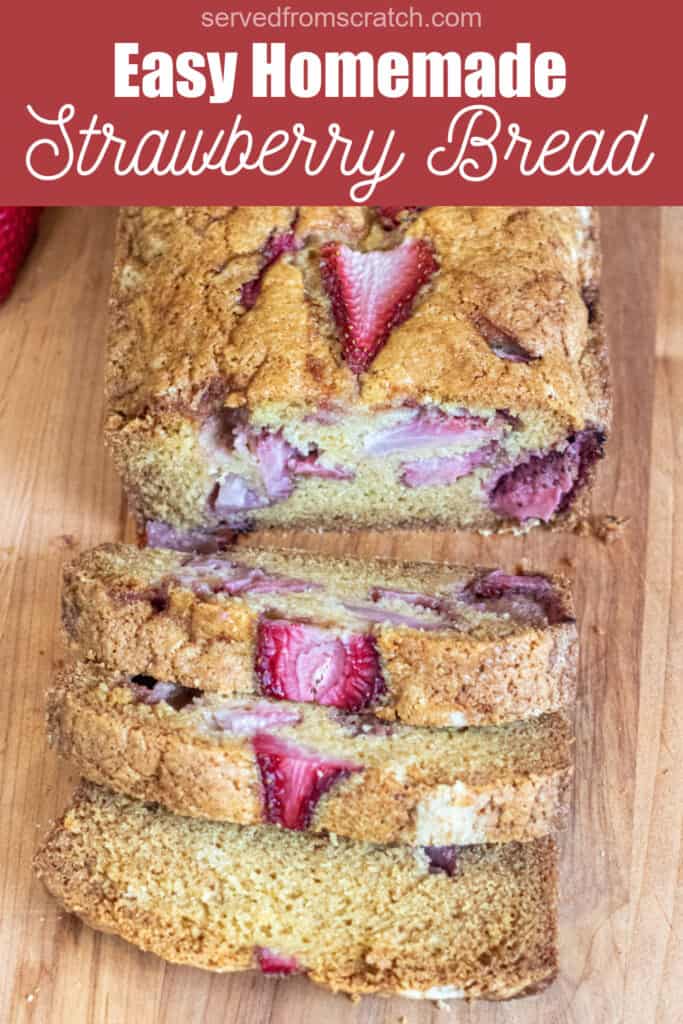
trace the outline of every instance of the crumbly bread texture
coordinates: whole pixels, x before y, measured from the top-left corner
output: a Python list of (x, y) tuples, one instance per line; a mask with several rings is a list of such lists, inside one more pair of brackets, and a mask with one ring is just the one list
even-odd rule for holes
[(53, 746), (89, 780), (139, 799), (159, 802), (179, 814), (252, 825), (267, 821), (290, 828), (329, 832), (371, 842), (438, 846), (531, 840), (566, 825), (572, 769), (572, 740), (569, 722), (561, 713), (504, 726), (466, 729), (422, 729), (381, 722), (372, 716), (343, 714), (332, 708), (257, 699), (225, 698), (169, 688), (164, 696), (90, 665), (78, 665), (62, 674), (48, 697), (48, 730)]
[(51, 829), (35, 858), (35, 869), (50, 892), (67, 908), (95, 928), (110, 931), (170, 961), (223, 972), (260, 967), (264, 972), (304, 970), (312, 981), (349, 994), (400, 994), (430, 998), (469, 997), (507, 998), (543, 988), (556, 974), (556, 850), (551, 837), (529, 843), (468, 847), (452, 851), (444, 871), (423, 851), (404, 846), (385, 847), (259, 827), (243, 827), (186, 819), (90, 785), (82, 785), (64, 818)]
[[(583, 516), (587, 489), (609, 422), (606, 348), (599, 296), (598, 214), (589, 207), (405, 207), (403, 214), (388, 218), (377, 208), (246, 207), (242, 208), (130, 208), (122, 210), (117, 235), (109, 336), (106, 437), (142, 525), (151, 521), (181, 531), (220, 527), (391, 528), (399, 525), (496, 531), (527, 528), (542, 521), (572, 525)], [(325, 254), (330, 246), (348, 262), (348, 292), (365, 287), (372, 273), (362, 258), (396, 249), (427, 248), (436, 268), (409, 303), (364, 372), (355, 373), (344, 358), (345, 333), (339, 322), (338, 301), (325, 278)], [(426, 413), (428, 421), (464, 412), (479, 418), (494, 440), (473, 452), (470, 441), (422, 444), (417, 472), (400, 445), (378, 457), (364, 451), (374, 432)], [(588, 431), (593, 439), (586, 460), (574, 461), (572, 481), (554, 464), (549, 473), (562, 484), (564, 498), (544, 503), (510, 496), (491, 498), (499, 478), (540, 453), (560, 452)], [(259, 477), (267, 453), (255, 451), (263, 439), (281, 450), (280, 481)], [(536, 480), (539, 465), (528, 470)]]
[[(63, 621), (71, 646), (79, 658), (96, 661), (121, 674), (143, 674), (210, 692), (287, 696), (290, 690), (270, 691), (256, 668), (262, 639), (272, 621), (313, 623), (325, 629), (314, 637), (369, 637), (377, 656), (380, 685), (369, 691), (361, 708), (388, 720), (397, 719), (414, 725), (461, 726), (506, 722), (560, 709), (573, 703), (576, 681), (577, 641), (570, 589), (565, 578), (534, 575), (511, 577), (473, 567), (385, 560), (323, 557), (295, 550), (281, 551), (240, 546), (221, 558), (196, 558), (176, 552), (107, 544), (84, 553), (64, 571)], [(305, 695), (299, 686), (292, 699), (327, 701), (312, 690)], [(327, 672), (324, 656), (307, 671)], [(236, 571), (243, 581), (229, 578)], [(479, 584), (493, 579), (495, 586)]]

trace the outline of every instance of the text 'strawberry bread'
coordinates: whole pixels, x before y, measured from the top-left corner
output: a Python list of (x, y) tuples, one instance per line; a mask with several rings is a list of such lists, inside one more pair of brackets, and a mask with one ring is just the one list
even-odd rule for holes
[(224, 555), (194, 556), (178, 552), (105, 544), (82, 555), (65, 570), (63, 605), (65, 629), (79, 658), (96, 661), (121, 674), (142, 674), (211, 692), (262, 696), (323, 704), (354, 712), (361, 710), (416, 725), (463, 726), (511, 721), (567, 707), (574, 700), (577, 642), (570, 590), (563, 578), (425, 563), (322, 557), (295, 550), (279, 551), (241, 546)]
[(312, 981), (349, 994), (394, 994), (435, 999), (480, 996), (499, 999), (536, 991), (551, 981), (556, 972), (556, 849), (551, 837), (525, 843), (426, 851), (405, 846), (384, 847), (281, 830), (220, 824), (177, 817), (162, 810), (85, 784), (62, 820), (52, 828), (36, 857), (35, 867), (47, 888), (67, 908), (95, 927), (114, 933), (170, 961), (220, 971), (258, 969), (268, 974), (306, 973)]
[(124, 209), (120, 215), (114, 272), (107, 379), (107, 438), (150, 545), (187, 548), (220, 544), (231, 531), (253, 527), (376, 528), (419, 526), (495, 531), (526, 528), (537, 523), (575, 524), (584, 513), (584, 498), (603, 447), (609, 419), (606, 349), (599, 300), (598, 217), (591, 207), (517, 208), (436, 207), (430, 208), (248, 207)]
[(253, 698), (227, 698), (140, 677), (128, 680), (86, 663), (63, 672), (48, 699), (48, 729), (52, 743), (86, 779), (139, 799), (160, 802), (176, 813), (244, 824), (269, 823), (296, 830), (324, 831), (372, 842), (438, 846), (534, 839), (566, 825), (572, 769), (572, 737), (568, 720), (561, 712), (503, 726), (464, 729), (423, 729), (381, 721), (371, 715), (341, 713), (337, 709)]

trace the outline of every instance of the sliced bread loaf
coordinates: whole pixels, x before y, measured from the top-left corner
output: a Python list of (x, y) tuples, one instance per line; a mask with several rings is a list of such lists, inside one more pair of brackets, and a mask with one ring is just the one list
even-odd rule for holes
[(155, 806), (139, 802), (84, 784), (63, 819), (54, 825), (36, 856), (35, 868), (49, 890), (67, 908), (96, 928), (112, 932), (170, 961), (220, 971), (260, 968), (265, 973), (289, 974), (298, 971), (335, 991), (420, 996), (428, 998), (471, 997), (507, 998), (543, 988), (556, 973), (556, 848), (550, 837), (523, 844), (479, 846), (428, 852), (404, 846), (385, 847), (274, 829), (228, 825), (177, 817)]
[(122, 673), (139, 674), (224, 694), (251, 694), (331, 705), (347, 711), (371, 710), (380, 717), (424, 726), (465, 726), (512, 721), (570, 706), (576, 683), (577, 639), (570, 592), (566, 580), (534, 573), (511, 575), (498, 570), (374, 559), (330, 558), (293, 550), (283, 551), (240, 547), (223, 556), (203, 556), (109, 544), (85, 553), (65, 572), (63, 607), (66, 633), (76, 654)]
[(342, 713), (333, 708), (253, 698), (224, 697), (150, 680), (131, 682), (85, 662), (62, 674), (49, 697), (49, 731), (53, 745), (88, 779), (139, 799), (158, 801), (177, 813), (245, 824), (268, 822), (288, 828), (330, 832), (366, 841), (437, 846), (532, 839), (565, 826), (572, 771), (572, 738), (568, 720), (561, 712), (511, 724), (461, 730), (418, 728), (379, 720), (371, 715)]

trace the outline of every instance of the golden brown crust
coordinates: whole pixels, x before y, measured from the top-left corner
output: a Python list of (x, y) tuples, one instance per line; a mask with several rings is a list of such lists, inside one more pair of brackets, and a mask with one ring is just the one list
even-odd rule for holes
[[(340, 716), (335, 710), (309, 705), (286, 704), (299, 720), (290, 725), (264, 724), (261, 729), (283, 741), (358, 769), (337, 780), (318, 803), (308, 828), (372, 842), (440, 846), (490, 842), (526, 841), (566, 826), (572, 770), (572, 740), (569, 722), (561, 713), (498, 728), (425, 730), (402, 726), (378, 728), (372, 718)], [(48, 730), (52, 745), (73, 763), (83, 777), (135, 798), (159, 802), (179, 814), (250, 824), (262, 823), (265, 814), (261, 779), (251, 735), (239, 735), (219, 726), (221, 716), (246, 702), (205, 697), (178, 710), (167, 704), (145, 705), (121, 678), (91, 665), (79, 665), (61, 674), (48, 697)], [(284, 705), (273, 701), (269, 707), (278, 712)]]
[(34, 860), (38, 876), (63, 905), (95, 927), (112, 932), (171, 961), (225, 972), (256, 967), (256, 948), (265, 947), (296, 957), (312, 981), (351, 994), (423, 994), (436, 999), (433, 990), (448, 986), (467, 997), (510, 998), (553, 977), (557, 968), (556, 931), (557, 853), (549, 837), (526, 844), (470, 847), (457, 851), (455, 876), (430, 871), (426, 858), (407, 847), (379, 847), (339, 840), (334, 842), (262, 827), (246, 828), (178, 818), (149, 805), (114, 796), (92, 785), (83, 785), (63, 819), (48, 834)]
[[(176, 573), (187, 557), (175, 552), (104, 544), (84, 554), (64, 570), (63, 617), (66, 634), (77, 656), (101, 663), (121, 673), (143, 674), (213, 692), (250, 694), (260, 692), (254, 668), (258, 608), (244, 599), (221, 595), (207, 602), (188, 588), (173, 583), (161, 608), (155, 603), (156, 585), (168, 574)], [(500, 723), (570, 706), (575, 696), (577, 640), (568, 581), (556, 576), (551, 579), (565, 608), (567, 621), (546, 625), (474, 621), (462, 629), (432, 632), (380, 624), (373, 626), (387, 689), (375, 714), (419, 726)], [(375, 585), (433, 593), (449, 584), (463, 584), (484, 570), (471, 567), (379, 560), (336, 559), (295, 551), (277, 551), (243, 546), (226, 556), (246, 565), (328, 583), (331, 590), (359, 600)], [(325, 612), (316, 610), (314, 597), (310, 614), (318, 621)]]

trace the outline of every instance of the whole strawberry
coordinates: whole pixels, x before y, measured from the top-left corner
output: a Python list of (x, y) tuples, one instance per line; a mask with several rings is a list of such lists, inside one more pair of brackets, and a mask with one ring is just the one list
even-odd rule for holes
[(0, 207), (0, 304), (6, 299), (12, 290), (20, 269), (36, 236), (39, 217), (42, 211), (42, 207)]

